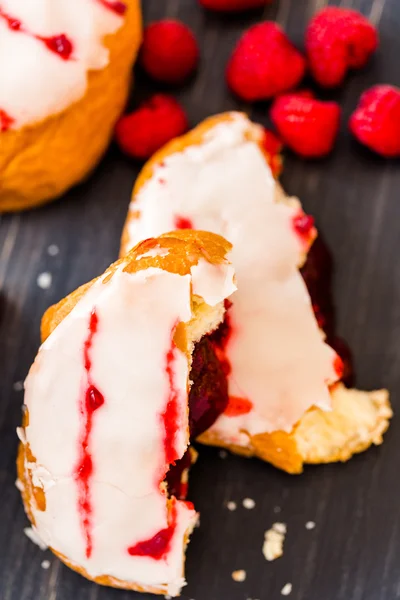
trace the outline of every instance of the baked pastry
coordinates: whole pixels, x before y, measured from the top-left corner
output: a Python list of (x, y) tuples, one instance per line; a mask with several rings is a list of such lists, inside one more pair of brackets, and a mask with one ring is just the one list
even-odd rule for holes
[(209, 427), (228, 402), (226, 376), (207, 335), (220, 325), (225, 315), (224, 300), (236, 289), (233, 268), (227, 259), (231, 246), (221, 237), (210, 233), (178, 232), (141, 243), (100, 277), (81, 287), (45, 313), (42, 324), (43, 343), (26, 381), (23, 427), (18, 431), (21, 441), (18, 459), (18, 486), (21, 490), (26, 511), (36, 532), (61, 560), (78, 572), (100, 584), (146, 592), (177, 595), (184, 584), (184, 555), (189, 536), (197, 520), (197, 514), (192, 504), (178, 499), (170, 493), (181, 477), (185, 484), (190, 437)]
[[(140, 240), (176, 228), (206, 229), (221, 234), (233, 244), (232, 259), (237, 274), (238, 290), (233, 296), (229, 316), (230, 330), (226, 325), (215, 335), (228, 360), (229, 402), (227, 409), (199, 439), (202, 443), (220, 446), (248, 456), (255, 455), (291, 473), (301, 473), (304, 463), (318, 463), (345, 460), (373, 444), (380, 444), (392, 414), (387, 391), (359, 392), (336, 382), (344, 376), (348, 382), (350, 366), (345, 346), (335, 337), (330, 294), (330, 268), (324, 245), (318, 240), (312, 245), (317, 233), (312, 218), (304, 214), (298, 199), (287, 197), (272, 175), (269, 165), (271, 158), (266, 151), (264, 128), (250, 122), (244, 114), (227, 113), (210, 118), (186, 135), (173, 141), (156, 154), (144, 167), (136, 183), (122, 239), (121, 255)], [(325, 341), (342, 353), (343, 361)], [(298, 271), (301, 266), (304, 280)]]
[(33, 2), (17, 2), (5, 0), (0, 9), (0, 155), (0, 211), (13, 211), (32, 207), (54, 199), (87, 175), (95, 166), (108, 144), (116, 121), (124, 107), (130, 86), (132, 66), (141, 40), (141, 25), (140, 0), (86, 0), (82, 2), (59, 0), (37, 0)]

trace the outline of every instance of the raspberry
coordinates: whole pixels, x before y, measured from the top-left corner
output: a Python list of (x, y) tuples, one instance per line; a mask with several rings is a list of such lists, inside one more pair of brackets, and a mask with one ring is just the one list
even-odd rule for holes
[(124, 152), (136, 159), (146, 159), (170, 140), (184, 133), (189, 128), (185, 112), (175, 99), (167, 95), (157, 94), (143, 104), (135, 111), (120, 118), (116, 125), (115, 132), (117, 142)]
[(351, 116), (349, 123), (350, 129), (353, 134), (360, 142), (379, 154), (385, 157), (400, 157), (400, 89), (390, 85), (377, 85), (364, 92), (362, 95), (358, 106)]
[(200, 4), (205, 8), (212, 10), (224, 12), (232, 12), (246, 10), (261, 7), (269, 3), (273, 0), (200, 0)]
[(198, 63), (199, 53), (197, 42), (191, 30), (186, 25), (179, 21), (166, 19), (148, 25), (144, 31), (140, 60), (145, 71), (153, 78), (164, 83), (174, 84), (181, 83), (194, 71)]
[(311, 19), (306, 32), (306, 49), (311, 73), (319, 84), (325, 87), (336, 87), (342, 83), (349, 69), (358, 69), (364, 66), (378, 45), (378, 35), (374, 26), (361, 14), (354, 10), (335, 7), (328, 7), (320, 11)]
[(268, 99), (278, 94), (289, 90), (297, 85), (303, 77), (305, 70), (305, 59), (293, 45), (279, 26), (272, 22), (267, 21), (251, 27), (244, 34), (239, 41), (228, 64), (226, 76), (228, 84), (234, 93), (244, 100), (249, 101)]
[(340, 108), (337, 103), (320, 101), (314, 98), (310, 92), (297, 92), (278, 97), (274, 102), (271, 109), (271, 117), (280, 135), (287, 146), (303, 157), (313, 158), (325, 156), (331, 151), (338, 131), (340, 119)]

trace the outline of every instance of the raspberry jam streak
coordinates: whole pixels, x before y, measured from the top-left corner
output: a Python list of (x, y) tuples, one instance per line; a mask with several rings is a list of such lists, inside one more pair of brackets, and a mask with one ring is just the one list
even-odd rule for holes
[(179, 404), (178, 399), (179, 393), (174, 381), (174, 365), (176, 353), (178, 350), (173, 339), (174, 327), (171, 333), (171, 345), (166, 355), (165, 370), (168, 378), (169, 388), (169, 393), (166, 408), (162, 415), (162, 419), (164, 426), (165, 434), (164, 438), (165, 460), (167, 464), (173, 464), (179, 457), (175, 445), (175, 441), (176, 435), (179, 429)]
[(153, 537), (147, 540), (139, 542), (135, 545), (128, 548), (128, 553), (132, 556), (145, 556), (156, 560), (160, 560), (166, 557), (170, 549), (172, 540), (176, 529), (177, 519), (176, 500), (172, 497), (170, 507), (168, 527), (165, 528), (156, 533)]
[(82, 426), (79, 443), (79, 454), (80, 458), (75, 470), (75, 479), (77, 483), (78, 491), (78, 504), (82, 527), (84, 532), (86, 543), (86, 557), (90, 558), (93, 549), (92, 534), (92, 522), (93, 508), (91, 498), (90, 480), (93, 474), (93, 461), (90, 449), (90, 439), (92, 431), (94, 414), (104, 403), (104, 397), (91, 380), (91, 374), (92, 362), (90, 354), (94, 337), (98, 328), (98, 317), (94, 309), (90, 316), (89, 327), (89, 333), (85, 342), (83, 351), (84, 365), (87, 376), (86, 389), (80, 402), (80, 413), (82, 417)]
[(106, 8), (114, 12), (119, 15), (123, 16), (126, 12), (127, 8), (127, 6), (124, 2), (116, 0), (98, 0), (98, 2), (104, 6)]
[(0, 109), (0, 132), (4, 132), (8, 130), (13, 124), (15, 120), (15, 119), (8, 114), (5, 110)]
[(0, 19), (3, 19), (10, 30), (28, 35), (33, 38), (41, 42), (52, 52), (58, 55), (63, 60), (69, 60), (73, 52), (73, 45), (67, 36), (63, 33), (53, 36), (43, 36), (34, 33), (28, 30), (19, 19), (13, 17), (5, 12), (0, 5)]
[(174, 220), (174, 225), (176, 229), (194, 229), (193, 222), (189, 219), (185, 217), (180, 216), (176, 216)]

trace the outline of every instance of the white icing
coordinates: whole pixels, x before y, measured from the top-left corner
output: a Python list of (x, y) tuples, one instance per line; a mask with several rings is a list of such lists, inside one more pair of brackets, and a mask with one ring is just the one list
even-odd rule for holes
[[(165, 367), (176, 323), (191, 320), (191, 275), (182, 276), (153, 268), (131, 274), (123, 271), (124, 262), (110, 279), (100, 278), (42, 345), (26, 381), (25, 403), (29, 411), (29, 425), (25, 430), (26, 440), (36, 461), (25, 466), (31, 471), (33, 484), (45, 490), (46, 510), (40, 512), (33, 501), (31, 507), (37, 530), (45, 543), (65, 556), (72, 564), (83, 567), (91, 577), (104, 575), (145, 586), (158, 586), (175, 596), (183, 585), (183, 553), (186, 537), (197, 521), (197, 513), (184, 502), (176, 501), (176, 527), (168, 554), (161, 560), (128, 554), (128, 548), (150, 539), (168, 525), (165, 495), (160, 491), (158, 483), (166, 471), (163, 414), (169, 399), (170, 383)], [(95, 469), (89, 481), (92, 507), (92, 556), (86, 557), (86, 540), (78, 507), (79, 489), (74, 475), (80, 460), (80, 444), (82, 429), (81, 398), (87, 388), (83, 349), (89, 334), (89, 321), (94, 308), (98, 317), (98, 327), (89, 350), (91, 363), (90, 380), (104, 396), (104, 404), (94, 412), (89, 447)], [(174, 387), (177, 393), (179, 428), (174, 445), (180, 457), (189, 444), (187, 396), (189, 368), (186, 356), (175, 347), (172, 367)], [(197, 274), (199, 288), (209, 290), (206, 280), (210, 273)]]
[(218, 265), (213, 265), (204, 259), (200, 259), (197, 264), (191, 268), (193, 293), (202, 297), (209, 306), (214, 306), (222, 301), (237, 290), (234, 280), (234, 269), (232, 265), (227, 263)]
[[(196, 229), (212, 231), (225, 237), (233, 244), (232, 261), (236, 271), (238, 290), (232, 297), (231, 319), (234, 331), (227, 350), (232, 369), (229, 379), (229, 395), (247, 398), (253, 403), (253, 409), (247, 414), (234, 417), (220, 416), (212, 429), (219, 437), (230, 443), (248, 445), (248, 437), (242, 430), (254, 434), (279, 430), (290, 431), (306, 410), (313, 406), (329, 409), (331, 405), (328, 383), (337, 379), (333, 366), (335, 354), (323, 341), (314, 316), (308, 292), (297, 267), (304, 252), (304, 242), (294, 230), (292, 220), (299, 212), (298, 203), (277, 203), (276, 184), (259, 146), (245, 135), (251, 128), (256, 137), (262, 130), (240, 114), (232, 113), (232, 120), (218, 124), (207, 133), (202, 144), (186, 147), (183, 151), (164, 158), (162, 167), (156, 166), (152, 176), (138, 192), (130, 208), (141, 216), (131, 220), (128, 227), (130, 247), (142, 240), (172, 230), (177, 216), (189, 218)], [(158, 182), (161, 171), (163, 183)]]
[(57, 54), (49, 50), (43, 42), (22, 31), (16, 31), (9, 28), (4, 18), (0, 17), (0, 108), (16, 121), (10, 127), (17, 129), (25, 125), (41, 121), (51, 115), (62, 111), (81, 98), (86, 92), (88, 71), (102, 69), (109, 63), (108, 51), (103, 42), (104, 37), (117, 31), (123, 23), (123, 18), (104, 6), (99, 0), (0, 0), (0, 10), (15, 19), (20, 20), (26, 30), (35, 35), (49, 37), (65, 34), (73, 45), (73, 53), (70, 60), (64, 60)]

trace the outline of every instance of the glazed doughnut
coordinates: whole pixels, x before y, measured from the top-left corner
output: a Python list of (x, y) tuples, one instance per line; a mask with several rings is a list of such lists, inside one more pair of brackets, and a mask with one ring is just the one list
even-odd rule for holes
[[(208, 427), (228, 403), (226, 376), (207, 336), (223, 322), (225, 310), (224, 301), (236, 289), (233, 268), (228, 259), (231, 245), (216, 234), (185, 231), (142, 242), (101, 276), (78, 289), (45, 313), (42, 324), (43, 342), (25, 383), (24, 418), (18, 433), (21, 441), (18, 459), (18, 486), (22, 493), (25, 509), (37, 535), (71, 568), (100, 584), (145, 592), (178, 595), (184, 583), (184, 555), (189, 536), (198, 518), (192, 504), (171, 494), (181, 476), (184, 484), (190, 461), (190, 437)], [(214, 403), (214, 384), (219, 394)]]
[[(132, 200), (122, 238), (121, 255), (142, 239), (176, 228), (188, 227), (209, 230), (224, 236), (233, 244), (232, 259), (237, 274), (238, 290), (231, 299), (232, 306), (228, 314), (229, 331), (225, 325), (217, 341), (226, 354), (230, 400), (226, 410), (199, 439), (202, 443), (225, 447), (240, 454), (257, 456), (291, 473), (301, 473), (304, 463), (343, 461), (374, 444), (380, 444), (392, 414), (387, 391), (362, 392), (348, 388), (337, 382), (344, 375), (348, 381), (349, 361), (343, 362), (333, 349), (340, 345), (333, 333), (333, 318), (323, 320), (331, 310), (329, 263), (324, 257), (320, 266), (321, 241), (313, 242), (317, 234), (312, 218), (304, 214), (298, 199), (288, 198), (273, 177), (269, 165), (271, 158), (265, 150), (265, 131), (241, 113), (226, 113), (208, 119), (186, 135), (173, 141), (157, 153), (144, 167), (134, 187)], [(316, 283), (324, 289), (315, 291)]]
[(1, 0), (0, 5), (0, 141), (0, 211), (12, 211), (29, 208), (50, 201), (81, 180), (94, 168), (109, 142), (115, 122), (124, 108), (131, 81), (131, 72), (141, 39), (141, 16), (139, 0), (67, 0), (37, 0), (31, 3), (20, 0)]

